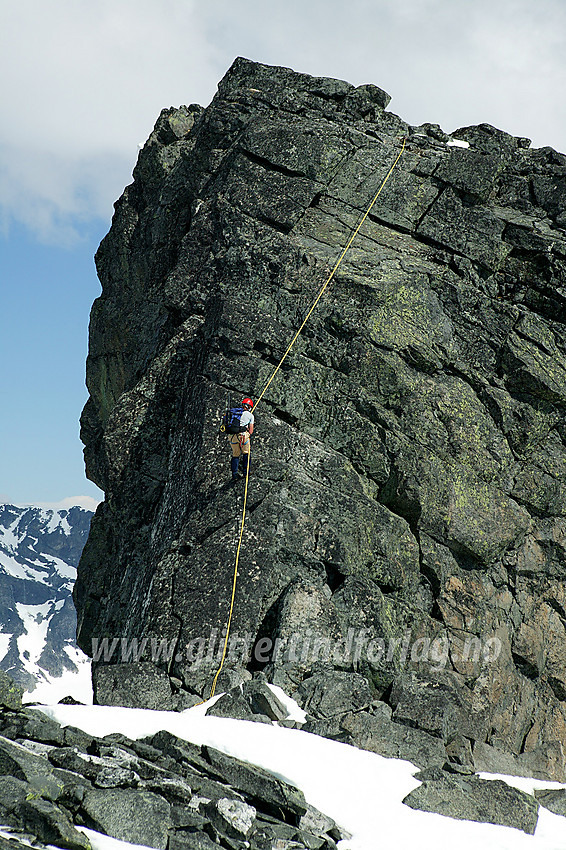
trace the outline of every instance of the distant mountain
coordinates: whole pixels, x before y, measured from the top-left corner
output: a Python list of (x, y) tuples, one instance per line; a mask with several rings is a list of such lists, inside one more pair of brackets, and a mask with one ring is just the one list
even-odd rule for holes
[(28, 692), (42, 689), (58, 680), (68, 682), (85, 671), (89, 661), (77, 647), (75, 641), (76, 615), (71, 595), (79, 559), (88, 535), (92, 512), (79, 506), (46, 508), (37, 506), (18, 506), (0, 503), (0, 667), (7, 672)]

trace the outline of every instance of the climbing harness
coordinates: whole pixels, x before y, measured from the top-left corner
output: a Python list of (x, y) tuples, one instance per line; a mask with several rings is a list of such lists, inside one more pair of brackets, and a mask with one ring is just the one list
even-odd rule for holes
[[(252, 408), (252, 413), (256, 409), (268, 388), (277, 374), (307, 322), (329, 285), (353, 242), (389, 179), (404, 151), (407, 138), (403, 138), (402, 147), (375, 195), (347, 242), (339, 257), (312, 304), (309, 310), (261, 392)], [(229, 613), (220, 664), (213, 680), (209, 699), (214, 696), (218, 678), (223, 668), (226, 655), (233, 613), (238, 573), (238, 567), (246, 513), (249, 473), (251, 461), (251, 445), (246, 473), (243, 505), (238, 542), (236, 551)]]

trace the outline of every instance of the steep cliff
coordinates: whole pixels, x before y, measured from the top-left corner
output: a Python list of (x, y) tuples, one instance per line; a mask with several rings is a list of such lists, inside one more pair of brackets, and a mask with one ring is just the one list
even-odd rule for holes
[(516, 769), (566, 778), (566, 447), (566, 156), (483, 124), (458, 130), (450, 139), (436, 124), (411, 127), (386, 109), (390, 97), (376, 86), (354, 86), (238, 59), (224, 77), (210, 106), (163, 110), (144, 148), (95, 259), (103, 290), (92, 308), (87, 380), (90, 396), (81, 419), (87, 473), (107, 495), (94, 518), (75, 587), (79, 645), (94, 656), (95, 693), (99, 701), (179, 708), (210, 689), (227, 618), (244, 485), (229, 483), (229, 449), (217, 430), (228, 399), (260, 393), (354, 227), (407, 139), (403, 155), (327, 292), (256, 411), (248, 508), (232, 627), (233, 642), (218, 685), (225, 689), (260, 669), (300, 700), (311, 716), (310, 729), (378, 750), (408, 738), (432, 754), (440, 744), (454, 763), (497, 766), (515, 756)]

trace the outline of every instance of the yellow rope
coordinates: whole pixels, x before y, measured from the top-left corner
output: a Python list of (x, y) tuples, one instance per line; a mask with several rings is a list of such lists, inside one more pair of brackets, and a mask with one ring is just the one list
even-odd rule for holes
[(214, 695), (218, 678), (223, 667), (227, 649), (235, 597), (238, 569), (239, 558), (245, 522), (246, 508), (250, 465), (251, 459), (251, 439), (249, 445), (248, 462), (246, 472), (243, 507), (239, 538), (236, 553), (232, 590), (229, 615), (221, 660), (218, 670), (214, 678), (210, 695), (211, 699)]
[(256, 401), (252, 410), (253, 411), (257, 406), (291, 350), (294, 344), (318, 303), (333, 278), (343, 259), (382, 191), (402, 154), (404, 150), (406, 141), (404, 137), (402, 148), (367, 209), (348, 241), (341, 254), (313, 303), (311, 307), (280, 360), (278, 364)]
[[(321, 288), (312, 305), (257, 399), (252, 409), (254, 412), (266, 391), (275, 377), (307, 322), (334, 276), (346, 254), (385, 186), (397, 164), (405, 148), (406, 140), (404, 137), (402, 146), (394, 162), (357, 226), (353, 232), (325, 282)], [(244, 498), (239, 537), (236, 553), (229, 615), (221, 660), (218, 670), (214, 678), (210, 695), (211, 699), (214, 695), (217, 681), (224, 664), (228, 643), (234, 605), (237, 580), (239, 559), (245, 521), (248, 485), (251, 456), (251, 440), (246, 473)]]

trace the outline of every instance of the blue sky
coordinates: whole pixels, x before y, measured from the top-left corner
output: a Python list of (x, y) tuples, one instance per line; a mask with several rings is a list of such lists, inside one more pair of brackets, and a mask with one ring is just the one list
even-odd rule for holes
[(0, 501), (47, 502), (84, 494), (98, 500), (103, 495), (85, 478), (77, 422), (86, 397), (84, 375), (89, 307), (100, 291), (92, 256), (111, 222), (112, 205), (130, 179), (139, 146), (147, 137), (162, 107), (194, 102), (208, 104), (219, 80), (237, 55), (318, 75), (333, 76), (358, 84), (372, 82), (392, 94), (390, 108), (411, 123), (436, 122), (449, 132), (468, 124), (489, 122), (513, 134), (531, 137), (536, 148), (547, 144), (566, 152), (566, 4), (561, 0), (353, 0), (291, 0), (277, 4), (262, 0), (113, 0), (0, 0), (0, 100), (3, 114), (0, 129)]
[(81, 445), (78, 438), (78, 417), (87, 397), (84, 379), (90, 306), (101, 290), (94, 267), (92, 255), (106, 228), (106, 222), (100, 220), (93, 223), (73, 247), (41, 244), (23, 225), (12, 225), (9, 236), (1, 236), (0, 271), (2, 290), (0, 321), (0, 385), (3, 402), (0, 423), (1, 471), (0, 475), (1, 501), (9, 500), (17, 502), (57, 501), (69, 495), (99, 496), (99, 490), (84, 479)]

